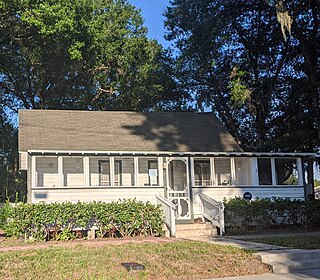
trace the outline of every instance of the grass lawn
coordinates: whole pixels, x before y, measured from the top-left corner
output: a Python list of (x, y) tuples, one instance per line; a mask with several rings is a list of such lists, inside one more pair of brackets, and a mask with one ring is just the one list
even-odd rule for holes
[[(224, 246), (192, 241), (178, 241), (165, 243), (141, 243), (109, 244), (101, 246), (88, 246), (80, 245), (65, 248), (53, 247), (45, 249), (0, 252), (0, 279), (196, 279), (237, 275), (256, 274), (266, 273), (269, 269), (248, 252), (244, 250), (229, 246)], [(137, 262), (145, 265), (146, 270), (138, 272), (128, 272), (121, 266), (121, 262)]]
[(291, 248), (304, 249), (320, 249), (320, 236), (318, 235), (313, 236), (307, 235), (290, 236), (291, 236), (276, 237), (254, 238), (247, 239), (245, 240), (260, 243), (270, 244), (274, 245), (283, 246)]

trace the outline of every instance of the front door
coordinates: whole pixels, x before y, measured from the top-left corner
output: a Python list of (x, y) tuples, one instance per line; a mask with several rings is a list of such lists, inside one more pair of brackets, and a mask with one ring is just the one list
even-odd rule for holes
[(188, 158), (168, 158), (167, 161), (168, 170), (167, 175), (167, 197), (171, 202), (177, 206), (177, 214), (176, 216), (177, 220), (191, 220), (190, 209), (189, 181)]

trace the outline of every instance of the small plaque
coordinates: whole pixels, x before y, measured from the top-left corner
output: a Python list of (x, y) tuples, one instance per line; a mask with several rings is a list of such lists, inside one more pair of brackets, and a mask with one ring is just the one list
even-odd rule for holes
[(250, 192), (246, 192), (243, 194), (243, 198), (247, 200), (251, 200), (252, 198), (252, 194)]
[(157, 172), (158, 174), (157, 169), (149, 169), (149, 176), (152, 177), (157, 177), (158, 176)]
[(125, 263), (121, 263), (122, 266), (126, 268), (128, 272), (133, 271), (141, 271), (145, 269), (145, 266), (141, 264), (134, 262), (127, 262)]

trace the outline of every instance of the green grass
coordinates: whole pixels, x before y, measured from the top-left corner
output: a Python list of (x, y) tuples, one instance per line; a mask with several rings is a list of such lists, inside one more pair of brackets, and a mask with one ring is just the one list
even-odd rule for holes
[[(249, 252), (233, 247), (197, 242), (179, 241), (181, 242), (155, 243), (146, 243), (108, 244), (87, 246), (81, 245), (63, 248), (53, 247), (42, 249), (0, 252), (0, 279), (196, 279), (237, 275), (256, 274), (266, 272), (267, 268)], [(144, 264), (146, 269), (140, 272), (128, 272), (121, 266), (121, 262), (131, 262), (133, 261)]]
[(296, 236), (275, 237), (255, 238), (251, 238), (246, 240), (249, 241), (260, 243), (275, 245), (287, 247), (291, 248), (304, 249), (320, 249), (320, 236), (318, 235), (311, 236), (309, 235), (300, 235)]

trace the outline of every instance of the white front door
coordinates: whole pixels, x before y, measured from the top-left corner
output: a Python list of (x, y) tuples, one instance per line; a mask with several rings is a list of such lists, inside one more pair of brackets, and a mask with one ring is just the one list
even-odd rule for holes
[(191, 219), (190, 210), (189, 174), (188, 165), (188, 158), (167, 158), (167, 168), (168, 166), (167, 173), (167, 197), (173, 204), (177, 205), (177, 219), (182, 220)]

